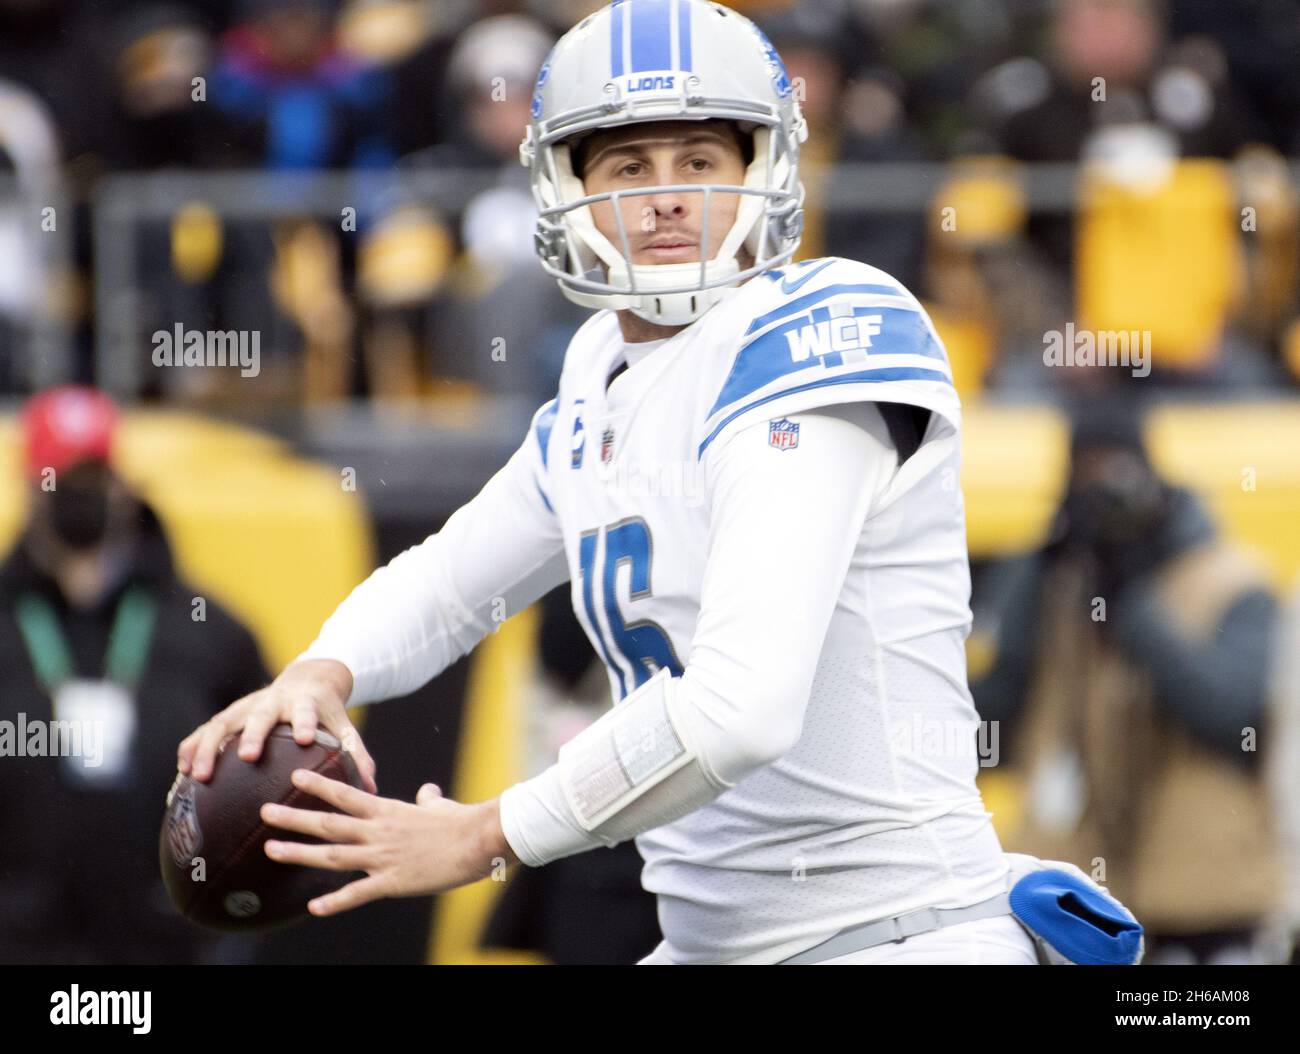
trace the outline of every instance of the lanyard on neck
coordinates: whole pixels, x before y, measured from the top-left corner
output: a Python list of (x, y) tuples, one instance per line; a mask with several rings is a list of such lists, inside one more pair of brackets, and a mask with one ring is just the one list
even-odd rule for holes
[[(106, 651), (104, 677), (133, 691), (138, 684), (152, 636), (156, 613), (156, 601), (146, 589), (136, 584), (125, 592), (117, 607)], [(38, 679), (45, 690), (52, 696), (63, 683), (72, 677), (74, 668), (70, 649), (56, 613), (45, 597), (28, 592), (18, 598), (15, 611), (18, 624)]]

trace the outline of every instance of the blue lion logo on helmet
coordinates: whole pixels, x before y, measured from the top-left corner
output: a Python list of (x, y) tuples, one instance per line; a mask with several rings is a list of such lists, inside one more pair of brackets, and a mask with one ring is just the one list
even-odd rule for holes
[(770, 67), (774, 87), (779, 97), (785, 97), (791, 93), (792, 87), (784, 64), (776, 50), (764, 32), (755, 25), (754, 29), (763, 47), (765, 55)]
[(550, 56), (541, 67), (535, 86), (530, 109), (532, 118), (536, 119), (540, 116), (543, 106), (541, 90), (549, 75), (550, 63)]

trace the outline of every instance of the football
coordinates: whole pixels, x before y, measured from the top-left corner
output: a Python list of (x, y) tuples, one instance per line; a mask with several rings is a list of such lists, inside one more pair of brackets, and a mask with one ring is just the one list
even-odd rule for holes
[(164, 882), (172, 903), (183, 916), (202, 926), (230, 932), (253, 932), (287, 925), (308, 917), (307, 902), (351, 882), (359, 873), (338, 872), (272, 861), (263, 850), (267, 839), (296, 840), (319, 845), (319, 839), (265, 825), (260, 816), (260, 806), (270, 801), (298, 808), (335, 811), (334, 807), (294, 787), (290, 775), (296, 768), (305, 768), (364, 790), (362, 779), (352, 758), (333, 735), (318, 729), (314, 743), (303, 747), (294, 740), (290, 724), (278, 724), (267, 737), (260, 758), (253, 764), (238, 758), (236, 737), (229, 737), (220, 750), (209, 782), (201, 782), (179, 773), (168, 794), (160, 838), (160, 863)]

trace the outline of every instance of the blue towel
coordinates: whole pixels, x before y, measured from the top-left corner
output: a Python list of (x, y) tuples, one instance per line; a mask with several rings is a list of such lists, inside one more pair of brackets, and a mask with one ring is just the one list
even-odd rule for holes
[(1132, 914), (1116, 899), (1098, 891), (1085, 881), (1060, 869), (1049, 868), (1031, 872), (1017, 881), (1010, 890), (1009, 901), (1012, 912), (1021, 922), (1071, 963), (1083, 965), (1133, 965), (1139, 953), (1143, 930)]

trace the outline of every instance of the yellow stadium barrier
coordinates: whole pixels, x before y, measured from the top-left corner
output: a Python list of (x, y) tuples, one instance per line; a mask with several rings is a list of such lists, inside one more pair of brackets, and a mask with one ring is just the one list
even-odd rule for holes
[(1160, 367), (1195, 368), (1207, 366), (1217, 352), (1224, 326), (1240, 298), (1244, 264), (1241, 252), (1235, 190), (1228, 167), (1211, 159), (1185, 159), (1172, 164), (1155, 185), (1133, 185), (1111, 177), (1101, 165), (1085, 170), (1077, 230), (1076, 271), (1078, 308), (1083, 327), (1102, 332), (1149, 332), (1155, 361)]
[[(1172, 482), (1190, 487), (1204, 499), (1217, 525), (1228, 536), (1257, 550), (1269, 564), (1279, 588), (1289, 588), (1300, 573), (1300, 464), (1292, 437), (1300, 436), (1300, 401), (1257, 403), (1212, 403), (1154, 408), (1147, 423), (1148, 446), (1153, 463)], [(1065, 484), (1068, 468), (1069, 426), (1059, 411), (1044, 407), (997, 407), (976, 403), (966, 408), (962, 479), (967, 511), (968, 542), (972, 559), (1008, 556), (1041, 543)]]

